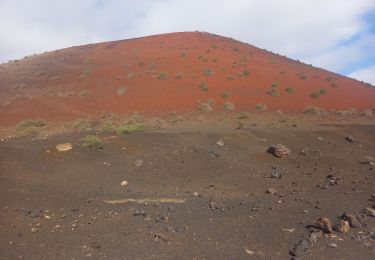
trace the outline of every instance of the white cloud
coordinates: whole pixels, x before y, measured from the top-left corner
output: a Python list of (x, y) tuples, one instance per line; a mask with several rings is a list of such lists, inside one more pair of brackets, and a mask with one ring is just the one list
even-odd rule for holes
[(365, 82), (370, 83), (375, 86), (375, 65), (373, 66), (356, 71), (348, 75), (348, 76), (359, 80), (363, 80)]
[[(0, 0), (0, 62), (21, 57), (28, 54), (88, 43), (143, 36), (153, 34), (177, 31), (206, 31), (230, 37), (298, 59), (338, 72), (342, 71), (353, 63), (361, 62), (372, 47), (375, 57), (375, 36), (366, 34), (368, 26), (363, 16), (370, 11), (375, 11), (375, 0), (342, 1), (338, 0), (286, 0), (282, 1), (266, 0), (159, 0), (113, 0), (109, 1), (97, 0), (67, 0), (63, 1), (23, 0)], [(339, 44), (350, 39), (358, 36), (356, 41), (346, 45)]]

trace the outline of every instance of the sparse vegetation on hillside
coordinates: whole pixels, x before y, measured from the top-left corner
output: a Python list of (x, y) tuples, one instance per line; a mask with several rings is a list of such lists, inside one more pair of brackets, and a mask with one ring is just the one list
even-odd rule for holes
[(85, 89), (86, 90), (82, 90), (78, 95), (83, 96), (89, 96), (93, 93), (89, 90)]
[(271, 88), (270, 90), (266, 91), (267, 94), (273, 97), (277, 97), (281, 95), (280, 94), (279, 91), (275, 88)]
[(164, 72), (163, 72), (159, 74), (158, 79), (159, 79), (163, 80), (168, 78), (168, 74)]
[(80, 78), (85, 78), (92, 75), (92, 71), (87, 69), (85, 70), (84, 71), (80, 76)]
[(322, 88), (322, 89), (319, 90), (319, 94), (321, 95), (325, 95), (327, 93), (327, 89)]
[(72, 123), (72, 127), (74, 130), (81, 131), (88, 131), (92, 130), (92, 122), (91, 124), (90, 120), (81, 118), (76, 120)]
[(259, 103), (255, 105), (255, 108), (258, 110), (263, 110), (267, 109), (267, 108), (266, 104), (262, 103)]
[(16, 136), (34, 136), (38, 135), (41, 131), (41, 128), (45, 126), (46, 124), (47, 123), (43, 120), (39, 120), (41, 119), (35, 120), (30, 119), (28, 120), (24, 120), (19, 123), (16, 127)]
[(228, 75), (227, 78), (229, 80), (234, 80), (236, 78), (232, 75)]
[(207, 113), (211, 112), (213, 109), (210, 105), (210, 104), (202, 102), (203, 103), (199, 103), (198, 108), (199, 111)]
[(290, 94), (294, 93), (295, 92), (294, 88), (290, 87), (289, 87), (285, 89), (286, 92)]
[(176, 79), (182, 79), (182, 74), (179, 72), (180, 73), (176, 73), (175, 78)]
[(226, 91), (226, 92), (223, 93), (222, 96), (225, 100), (226, 99), (230, 97), (230, 93)]
[(95, 135), (87, 135), (82, 139), (83, 145), (84, 146), (97, 149), (102, 149), (103, 147), (103, 142), (101, 138), (99, 136)]
[(112, 122), (113, 121), (107, 120), (109, 121), (105, 121), (100, 124), (99, 129), (101, 132), (109, 134), (109, 133), (113, 133), (115, 132), (115, 128)]
[(242, 75), (245, 76), (249, 76), (250, 74), (251, 73), (247, 70), (243, 70)]
[(118, 95), (122, 96), (126, 93), (127, 89), (124, 87), (119, 87), (117, 92), (118, 94)]
[(320, 93), (318, 92), (314, 92), (310, 94), (310, 97), (314, 99), (319, 99), (320, 97)]
[(212, 70), (206, 69), (203, 74), (206, 76), (213, 76), (213, 74), (214, 74)]
[(327, 113), (327, 111), (321, 108), (312, 106), (311, 106), (304, 108), (304, 112), (305, 114), (314, 115), (326, 115)]
[(231, 102), (227, 101), (223, 104), (223, 109), (225, 110), (229, 110), (231, 111), (235, 109), (235, 105)]
[(208, 91), (208, 84), (204, 82), (203, 82), (197, 86), (201, 89), (200, 90), (204, 91)]
[(132, 124), (126, 124), (122, 126), (120, 126), (117, 130), (118, 133), (121, 134), (129, 134), (135, 132), (143, 132), (145, 129), (145, 125), (141, 123), (134, 123)]

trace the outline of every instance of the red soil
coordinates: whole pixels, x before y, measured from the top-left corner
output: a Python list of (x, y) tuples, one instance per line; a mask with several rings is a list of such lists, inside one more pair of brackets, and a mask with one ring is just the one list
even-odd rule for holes
[[(212, 98), (215, 102), (214, 112), (220, 112), (225, 101), (233, 102), (236, 111), (255, 110), (256, 103), (264, 103), (269, 110), (302, 111), (309, 105), (327, 109), (342, 110), (353, 108), (360, 110), (375, 108), (375, 88), (355, 80), (283, 57), (235, 40), (206, 33), (192, 32), (159, 35), (128, 40), (109, 42), (69, 48), (32, 56), (18, 61), (0, 65), (0, 126), (13, 125), (24, 119), (45, 119), (51, 121), (60, 121), (89, 116), (97, 116), (103, 113), (113, 113), (126, 116), (136, 111), (147, 115), (159, 116), (174, 111), (178, 113), (196, 111), (200, 103)], [(310, 94), (325, 88), (327, 93), (314, 100)], [(203, 82), (208, 84), (208, 91), (203, 91), (197, 86)], [(279, 96), (267, 94), (273, 84)], [(126, 94), (119, 95), (118, 90), (122, 87), (126, 89)], [(167, 73), (167, 79), (158, 79), (161, 73)], [(292, 94), (285, 91), (289, 86), (295, 90)], [(226, 91), (230, 96), (226, 99), (222, 96)], [(181, 79), (176, 79), (176, 73), (181, 73)], [(81, 76), (87, 70), (91, 75)], [(244, 71), (248, 71), (250, 75), (244, 75)]]

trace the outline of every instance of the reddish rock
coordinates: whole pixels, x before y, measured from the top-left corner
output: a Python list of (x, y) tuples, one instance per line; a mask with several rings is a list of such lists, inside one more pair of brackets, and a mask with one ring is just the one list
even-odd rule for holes
[(268, 148), (267, 152), (270, 153), (275, 156), (281, 158), (285, 157), (289, 155), (291, 151), (283, 145), (282, 144), (278, 144), (276, 145), (272, 145)]

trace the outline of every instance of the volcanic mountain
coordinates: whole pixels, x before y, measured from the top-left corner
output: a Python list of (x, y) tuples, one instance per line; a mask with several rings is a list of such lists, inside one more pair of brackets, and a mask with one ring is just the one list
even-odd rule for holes
[(228, 110), (240, 111), (261, 110), (278, 110), (296, 112), (302, 111), (307, 107), (316, 107), (328, 110), (344, 110), (352, 108), (359, 110), (375, 109), (375, 88), (368, 84), (302, 63), (232, 39), (202, 32), (181, 32), (67, 48), (38, 55), (34, 55), (0, 65), (0, 125), (5, 126), (13, 125), (24, 119), (38, 118), (53, 121), (61, 121), (84, 117), (95, 117), (105, 113), (129, 115), (136, 111), (142, 114), (160, 116), (173, 112), (180, 113), (198, 111), (216, 113)]

